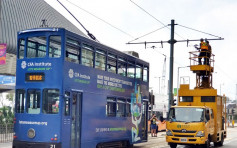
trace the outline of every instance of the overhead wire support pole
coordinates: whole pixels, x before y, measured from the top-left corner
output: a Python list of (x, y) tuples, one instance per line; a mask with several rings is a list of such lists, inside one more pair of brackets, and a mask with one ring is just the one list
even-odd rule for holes
[(174, 52), (174, 45), (177, 41), (174, 38), (174, 26), (176, 25), (174, 20), (171, 20), (171, 25), (170, 23), (171, 29), (171, 38), (168, 42), (170, 45), (170, 60), (169, 75), (169, 87), (168, 85), (169, 91), (168, 93), (169, 97), (168, 108), (169, 110), (171, 105), (172, 107), (173, 97), (173, 66), (174, 56), (173, 58)]

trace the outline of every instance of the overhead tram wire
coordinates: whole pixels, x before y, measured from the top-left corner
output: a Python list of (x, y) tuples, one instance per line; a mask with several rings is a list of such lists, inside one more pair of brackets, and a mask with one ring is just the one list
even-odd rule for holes
[(178, 26), (182, 27), (195, 31), (205, 34), (209, 35), (214, 37), (221, 38), (221, 37), (208, 33), (195, 29), (181, 25), (178, 24)]
[(150, 32), (135, 39), (128, 42), (129, 43), (139, 39), (153, 33), (166, 27), (168, 27), (166, 26), (168, 25), (164, 26), (160, 28)]
[(89, 14), (94, 17), (103, 22), (115, 29), (132, 38), (135, 38), (133, 36), (126, 32), (122, 30), (108, 22), (102, 19), (90, 12), (86, 10), (71, 2), (67, 0), (66, 1), (78, 8)]
[(99, 42), (93, 34), (89, 32), (79, 20), (66, 8), (59, 0), (57, 0), (60, 4), (60, 5), (64, 7), (64, 9), (66, 9), (69, 14), (80, 24), (87, 33), (88, 36), (92, 39), (98, 42)]
[[(130, 0), (131, 2), (143, 11), (147, 14), (158, 22), (160, 23), (168, 29), (170, 30), (171, 29), (167, 26), (169, 25), (166, 25), (161, 21), (152, 15), (147, 11), (143, 8), (131, 0)], [(185, 38), (181, 36), (177, 33), (175, 32), (176, 35), (183, 39), (185, 39)]]
[(150, 16), (160, 23), (164, 26), (167, 26), (165, 24), (152, 15), (140, 6), (131, 0), (130, 0), (131, 2), (142, 10)]

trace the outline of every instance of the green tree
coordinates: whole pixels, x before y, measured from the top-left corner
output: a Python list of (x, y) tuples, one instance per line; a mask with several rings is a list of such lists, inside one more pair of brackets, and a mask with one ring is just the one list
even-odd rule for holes
[(7, 99), (12, 102), (14, 101), (14, 94), (13, 93), (9, 93), (6, 95), (6, 99)]
[(12, 123), (13, 123), (14, 114), (13, 113), (11, 110), (11, 107), (8, 107), (4, 106), (4, 107), (0, 109), (0, 113), (1, 111), (0, 116), (0, 124), (7, 123), (7, 124)]

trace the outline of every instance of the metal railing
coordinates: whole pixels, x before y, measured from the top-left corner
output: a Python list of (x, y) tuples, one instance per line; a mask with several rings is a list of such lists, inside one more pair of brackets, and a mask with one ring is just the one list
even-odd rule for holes
[[(206, 55), (210, 52), (207, 51), (191, 51), (193, 52), (189, 52), (190, 56), (189, 58), (190, 60), (190, 66), (193, 65), (198, 65), (199, 63), (199, 58), (206, 58), (206, 61), (208, 58), (209, 62), (209, 65), (213, 67), (214, 67), (214, 63), (215, 61), (214, 59), (215, 55), (211, 53), (210, 53), (210, 57), (209, 57)], [(205, 56), (199, 56), (201, 52), (204, 52), (205, 54)], [(202, 60), (203, 65), (207, 65), (203, 62)]]
[(11, 142), (13, 141), (13, 137), (14, 133), (13, 128), (14, 128), (14, 124), (0, 124), (0, 143)]

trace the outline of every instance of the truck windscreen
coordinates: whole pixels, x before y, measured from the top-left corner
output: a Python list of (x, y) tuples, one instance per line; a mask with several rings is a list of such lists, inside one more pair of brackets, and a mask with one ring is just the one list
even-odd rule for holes
[(186, 108), (171, 108), (169, 114), (168, 119), (170, 120), (168, 121), (177, 122), (203, 122), (204, 120), (204, 109), (202, 108), (188, 108), (184, 107)]

